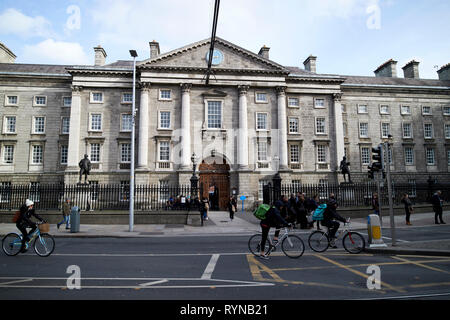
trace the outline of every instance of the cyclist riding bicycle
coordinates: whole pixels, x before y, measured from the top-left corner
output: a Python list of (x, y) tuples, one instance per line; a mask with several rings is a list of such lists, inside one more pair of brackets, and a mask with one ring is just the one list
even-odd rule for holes
[(269, 259), (265, 254), (265, 246), (269, 232), (271, 227), (275, 227), (277, 230), (275, 231), (274, 240), (275, 244), (277, 242), (281, 227), (290, 226), (290, 224), (281, 216), (280, 211), (283, 206), (283, 202), (279, 201), (274, 202), (274, 206), (266, 213), (265, 219), (261, 220), (260, 224), (262, 231), (262, 237), (260, 245), (260, 257), (263, 259)]
[[(29, 235), (31, 235), (37, 229), (37, 225), (30, 219), (32, 215), (42, 222), (45, 222), (45, 220), (35, 213), (34, 205), (33, 201), (27, 199), (20, 209), (20, 215), (16, 223), (16, 227), (21, 231), (22, 235), (22, 243), (21, 247), (20, 252), (26, 252), (25, 245), (26, 242), (30, 241)], [(26, 228), (31, 228), (31, 230), (28, 234)]]
[(336, 199), (335, 201), (334, 197), (330, 197), (329, 201), (328, 199), (327, 207), (324, 213), (324, 218), (322, 221), (322, 226), (328, 227), (329, 231), (329, 235), (330, 243), (331, 248), (337, 248), (337, 247), (334, 243), (336, 233), (340, 226), (339, 221), (346, 223), (346, 219), (339, 215), (336, 210), (338, 205)]

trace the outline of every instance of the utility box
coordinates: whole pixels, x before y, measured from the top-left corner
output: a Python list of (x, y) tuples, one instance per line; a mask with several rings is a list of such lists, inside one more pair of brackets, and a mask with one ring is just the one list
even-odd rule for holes
[(75, 233), (79, 232), (80, 228), (80, 210), (78, 206), (74, 206), (73, 208), (72, 206), (70, 217), (70, 231), (71, 233)]

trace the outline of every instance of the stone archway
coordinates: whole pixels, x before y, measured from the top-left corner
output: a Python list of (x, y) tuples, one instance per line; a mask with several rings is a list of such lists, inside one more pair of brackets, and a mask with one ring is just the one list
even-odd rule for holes
[(203, 197), (210, 200), (210, 210), (227, 210), (227, 206), (230, 195), (230, 167), (224, 158), (216, 159), (212, 158), (204, 159), (199, 166), (200, 177), (199, 184), (202, 198)]

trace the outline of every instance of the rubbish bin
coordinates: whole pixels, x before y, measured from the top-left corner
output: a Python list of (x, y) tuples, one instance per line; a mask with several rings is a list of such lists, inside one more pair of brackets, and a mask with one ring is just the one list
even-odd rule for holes
[(73, 208), (72, 206), (70, 217), (70, 231), (71, 233), (75, 233), (79, 232), (80, 228), (80, 211), (79, 207), (75, 206)]

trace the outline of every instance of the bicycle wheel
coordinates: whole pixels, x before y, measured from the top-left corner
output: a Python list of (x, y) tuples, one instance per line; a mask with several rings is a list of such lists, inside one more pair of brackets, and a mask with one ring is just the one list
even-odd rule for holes
[(55, 243), (54, 239), (51, 235), (47, 234), (40, 234), (40, 236), (35, 239), (33, 247), (36, 254), (42, 257), (46, 257), (48, 256), (54, 251), (55, 247)]
[(343, 246), (347, 252), (351, 253), (352, 254), (357, 254), (363, 251), (365, 247), (365, 242), (364, 237), (360, 234), (356, 232), (348, 232), (344, 237), (342, 241), (343, 241)]
[(328, 236), (325, 232), (321, 231), (313, 231), (315, 232), (311, 233), (308, 239), (308, 243), (311, 249), (316, 252), (323, 252), (327, 250), (329, 246), (329, 240)]
[(282, 246), (282, 250), (286, 256), (290, 257), (291, 258), (298, 258), (302, 256), (304, 252), (305, 248), (304, 242), (303, 242), (301, 238), (295, 235), (289, 235), (285, 238), (284, 238), (281, 244)]
[[(259, 256), (261, 252), (260, 249), (261, 248), (260, 245), (262, 237), (262, 235), (260, 234), (256, 234), (252, 236), (251, 236), (248, 242), (248, 246), (251, 253), (256, 256)], [(266, 255), (269, 250), (270, 246), (269, 247), (268, 241), (266, 241), (265, 252)]]
[(21, 246), (22, 241), (20, 236), (18, 234), (14, 233), (9, 233), (3, 238), (2, 243), (2, 248), (6, 255), (10, 256), (14, 256), (18, 254), (20, 252)]

